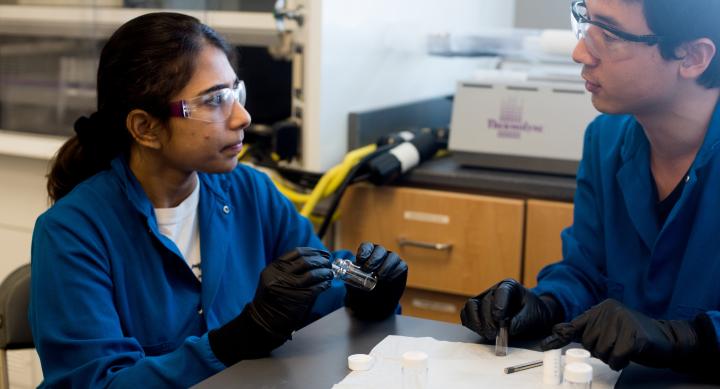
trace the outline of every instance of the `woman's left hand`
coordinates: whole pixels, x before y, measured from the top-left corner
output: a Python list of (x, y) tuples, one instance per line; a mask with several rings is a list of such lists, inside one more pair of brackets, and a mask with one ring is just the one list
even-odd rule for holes
[(408, 271), (407, 264), (395, 253), (387, 250), (383, 246), (365, 242), (360, 245), (357, 251), (355, 262), (363, 271), (374, 274), (377, 278), (377, 286), (371, 291), (364, 291), (351, 286), (347, 286), (346, 306), (352, 310), (356, 316), (366, 319), (382, 319), (395, 312), (399, 301), (406, 286)]

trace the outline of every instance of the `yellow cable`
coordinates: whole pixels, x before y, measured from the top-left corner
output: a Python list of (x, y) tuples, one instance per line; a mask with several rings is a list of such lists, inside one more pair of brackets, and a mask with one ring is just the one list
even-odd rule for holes
[(270, 177), (280, 192), (293, 202), (293, 203), (300, 204), (306, 203), (310, 197), (310, 195), (305, 193), (298, 192), (286, 186), (279, 180), (273, 177)]
[(323, 175), (313, 190), (307, 202), (306, 202), (299, 213), (308, 218), (319, 201), (333, 193), (341, 184), (354, 165), (358, 163), (362, 158), (376, 149), (376, 145), (373, 144), (356, 149), (348, 153), (340, 164), (336, 165)]
[[(311, 193), (305, 193), (299, 192), (287, 186), (280, 180), (274, 177), (270, 177), (280, 192), (298, 206), (302, 206), (300, 212), (303, 216), (307, 217), (316, 222), (317, 218), (311, 215), (313, 210), (319, 201), (329, 196), (337, 190), (353, 167), (364, 157), (377, 149), (377, 145), (371, 144), (348, 152), (341, 163), (333, 167), (324, 174), (313, 189)], [(439, 157), (447, 154), (447, 150), (439, 150), (436, 156)], [(338, 216), (337, 211), (333, 216), (334, 221)], [(246, 152), (244, 147), (241, 156)]]
[[(300, 212), (303, 216), (310, 217), (314, 208), (318, 202), (334, 193), (337, 190), (351, 170), (362, 158), (376, 150), (376, 145), (368, 145), (348, 152), (341, 163), (328, 170), (321, 178), (313, 189), (311, 193), (306, 193), (300, 192), (284, 184), (280, 178), (270, 176), (273, 182), (281, 193), (297, 206), (302, 206)], [(337, 218), (337, 213), (332, 217)], [(241, 155), (246, 154), (241, 151)]]
[[(328, 176), (329, 183), (321, 194), (321, 198), (326, 197), (335, 192), (351, 168), (361, 159), (366, 155), (374, 151), (376, 147), (373, 145), (351, 151), (347, 154), (342, 163), (338, 165), (338, 169), (329, 171), (324, 175)], [(292, 201), (296, 203), (306, 203), (310, 198), (310, 194), (299, 192), (287, 186), (280, 180), (273, 178), (273, 181), (281, 192)]]
[(449, 151), (446, 149), (439, 149), (434, 156), (434, 158), (438, 158), (443, 157), (447, 155), (449, 155)]
[[(324, 221), (324, 217), (316, 216), (317, 215), (312, 215), (308, 218), (311, 222), (316, 228), (320, 226)], [(331, 222), (332, 224), (340, 218), (340, 210), (337, 210), (333, 215)]]
[(311, 193), (310, 197), (301, 209), (300, 214), (308, 218), (317, 204), (322, 198), (323, 193), (328, 185), (330, 180), (340, 169), (340, 165), (337, 165), (332, 168), (324, 175), (321, 178)]
[(323, 197), (326, 197), (332, 193), (334, 193), (342, 183), (349, 172), (362, 158), (376, 150), (377, 146), (373, 144), (350, 151), (346, 156), (341, 164), (342, 170), (333, 177), (332, 180)]
[(249, 149), (249, 145), (244, 143), (240, 152), (237, 157), (238, 161), (242, 161), (246, 154)]

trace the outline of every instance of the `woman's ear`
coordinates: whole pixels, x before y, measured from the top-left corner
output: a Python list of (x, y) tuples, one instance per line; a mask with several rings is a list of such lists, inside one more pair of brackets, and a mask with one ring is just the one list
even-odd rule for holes
[(138, 109), (134, 109), (127, 114), (126, 121), (126, 126), (134, 140), (141, 145), (153, 149), (160, 149), (162, 145), (160, 134), (162, 127), (157, 119), (145, 111)]
[(716, 54), (716, 47), (713, 41), (707, 38), (700, 38), (698, 39), (684, 43), (679, 50), (681, 55), (681, 62), (680, 73), (684, 78), (691, 79), (696, 79), (700, 77), (709, 66)]

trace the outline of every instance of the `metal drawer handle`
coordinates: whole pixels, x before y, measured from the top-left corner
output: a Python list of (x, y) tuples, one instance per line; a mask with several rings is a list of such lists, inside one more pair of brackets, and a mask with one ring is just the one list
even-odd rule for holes
[(397, 239), (398, 244), (401, 248), (404, 246), (409, 246), (430, 249), (440, 251), (450, 251), (453, 246), (451, 243), (437, 243), (425, 242), (407, 239), (402, 237)]
[(449, 303), (418, 298), (412, 298), (411, 301), (411, 305), (416, 308), (426, 310), (440, 312), (444, 313), (453, 314), (458, 312), (458, 308), (453, 304)]

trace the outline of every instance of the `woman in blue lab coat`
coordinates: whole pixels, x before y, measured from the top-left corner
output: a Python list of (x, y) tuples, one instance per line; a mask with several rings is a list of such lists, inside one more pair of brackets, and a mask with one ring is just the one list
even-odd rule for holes
[(231, 65), (229, 47), (215, 32), (192, 17), (174, 13), (155, 13), (137, 17), (119, 28), (103, 48), (98, 69), (97, 112), (76, 122), (76, 135), (60, 149), (49, 176), (48, 189), (54, 205), (37, 220), (32, 243), (32, 284), (30, 316), (34, 341), (42, 363), (46, 387), (188, 387), (238, 361), (262, 356), (291, 338), (292, 331), (345, 304), (360, 318), (378, 319), (393, 314), (406, 283), (407, 265), (395, 254), (373, 244), (361, 244), (355, 260), (364, 270), (378, 274), (378, 286), (370, 293), (332, 281), (330, 257), (308, 223), (276, 189), (265, 175), (236, 161), (243, 142), (243, 129), (250, 124), (250, 116), (244, 107), (245, 89)]
[(538, 286), (530, 291), (514, 280), (504, 280), (466, 303), (461, 315), (462, 323), (493, 342), (499, 326), (507, 324), (511, 338), (538, 338), (549, 335), (542, 343), (543, 348), (556, 348), (575, 340), (613, 368), (621, 369), (631, 361), (651, 366), (686, 369), (720, 364), (720, 129), (720, 60), (718, 55), (720, 2), (713, 0), (587, 0), (572, 3), (573, 24), (579, 40), (572, 58), (583, 66), (582, 74), (594, 106), (603, 113), (586, 128), (583, 156), (577, 175), (573, 225), (562, 232), (563, 260), (546, 267), (538, 274)]

